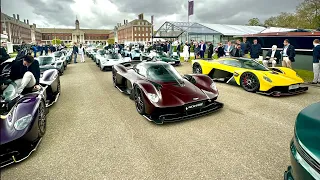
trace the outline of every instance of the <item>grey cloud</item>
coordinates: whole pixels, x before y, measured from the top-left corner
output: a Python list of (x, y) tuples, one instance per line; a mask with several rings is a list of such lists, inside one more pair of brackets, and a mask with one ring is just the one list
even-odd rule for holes
[[(243, 24), (247, 23), (249, 19), (255, 17), (259, 18), (262, 22), (268, 18), (280, 14), (280, 12), (294, 12), (297, 5), (304, 0), (293, 0), (287, 1), (269, 0), (267, 1), (263, 0), (259, 1), (255, 0), (244, 0), (240, 1), (236, 0), (229, 0), (220, 2), (222, 1), (212, 3), (211, 8), (206, 7), (195, 3), (195, 14), (196, 18), (201, 22), (208, 23), (214, 23), (237, 24)], [(201, 2), (205, 4), (211, 0), (206, 0)]]
[(46, 19), (47, 19), (47, 22), (53, 25), (60, 25), (69, 26), (74, 23), (75, 15), (72, 10), (71, 5), (75, 2), (72, 0), (58, 0), (50, 1), (52, 0), (47, 1), (37, 0), (25, 0), (27, 4), (28, 4), (33, 7), (33, 13), (42, 16)]

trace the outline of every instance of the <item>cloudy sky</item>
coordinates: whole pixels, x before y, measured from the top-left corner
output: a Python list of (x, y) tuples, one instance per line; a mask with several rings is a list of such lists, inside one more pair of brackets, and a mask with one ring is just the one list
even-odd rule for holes
[[(132, 20), (136, 18), (139, 13), (144, 13), (144, 18), (150, 21), (150, 16), (154, 14), (155, 20), (155, 29), (159, 27), (166, 21), (187, 21), (187, 0), (1, 0), (1, 11), (11, 16), (14, 14), (19, 14), (21, 19), (29, 19), (30, 23), (36, 23), (38, 27), (69, 27), (73, 28), (76, 15), (79, 19), (81, 28), (112, 28), (118, 23), (123, 23), (124, 19)], [(303, 0), (217, 0), (194, 0), (195, 5), (194, 10), (194, 15), (190, 17), (190, 21), (202, 23), (242, 24), (246, 24), (250, 18), (256, 17), (263, 21), (269, 17), (277, 15), (281, 12), (291, 12), (295, 11), (295, 7)]]

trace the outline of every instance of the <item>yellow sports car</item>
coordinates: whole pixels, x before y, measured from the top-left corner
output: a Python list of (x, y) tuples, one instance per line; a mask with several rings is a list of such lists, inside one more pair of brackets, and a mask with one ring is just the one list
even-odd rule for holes
[(294, 70), (284, 67), (280, 67), (268, 68), (262, 65), (258, 62), (254, 60), (245, 58), (221, 58), (217, 60), (192, 60), (193, 73), (201, 74), (205, 74), (209, 76), (215, 80), (221, 80), (221, 79), (225, 82), (229, 83), (232, 79), (245, 90), (251, 92), (255, 92), (267, 95), (275, 96), (290, 95), (299, 94), (304, 92), (308, 90), (308, 87), (301, 85), (305, 81), (300, 77), (298, 76)]

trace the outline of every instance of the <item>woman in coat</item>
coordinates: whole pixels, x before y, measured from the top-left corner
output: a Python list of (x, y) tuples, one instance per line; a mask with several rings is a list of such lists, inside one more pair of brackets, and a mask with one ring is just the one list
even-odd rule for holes
[(188, 62), (189, 58), (189, 47), (187, 42), (186, 42), (183, 48), (183, 54), (185, 63), (186, 62)]

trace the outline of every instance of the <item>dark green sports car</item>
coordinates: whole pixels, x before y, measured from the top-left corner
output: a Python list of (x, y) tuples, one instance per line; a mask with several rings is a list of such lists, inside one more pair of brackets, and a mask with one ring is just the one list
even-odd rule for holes
[(152, 51), (147, 55), (147, 59), (157, 61), (161, 61), (166, 62), (173, 65), (178, 65), (182, 64), (180, 62), (180, 58), (177, 56), (170, 56), (170, 57), (166, 55), (163, 51)]
[(320, 102), (311, 105), (301, 111), (297, 117), (295, 127), (295, 133), (293, 139), (290, 144), (290, 148), (291, 166), (289, 166), (287, 171), (285, 172), (284, 177), (285, 180), (320, 180)]

